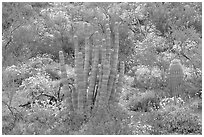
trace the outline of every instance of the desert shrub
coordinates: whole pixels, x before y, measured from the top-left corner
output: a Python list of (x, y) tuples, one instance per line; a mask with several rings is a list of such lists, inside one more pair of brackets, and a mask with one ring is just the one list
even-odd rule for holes
[(129, 75), (124, 75), (124, 85), (127, 86), (132, 86), (134, 81), (134, 77), (128, 76)]
[(185, 81), (183, 91), (184, 93), (183, 97), (184, 97), (188, 100), (190, 98), (195, 98), (197, 97), (202, 98), (202, 73), (198, 68), (197, 70), (194, 68), (183, 66), (183, 70), (185, 75), (184, 80)]
[(187, 83), (192, 85), (191, 89), (197, 90), (201, 90), (202, 88), (202, 71), (198, 69), (196, 71), (195, 68), (188, 67), (184, 66), (183, 68), (185, 76), (185, 79), (184, 79)]
[(151, 68), (151, 69), (146, 66), (137, 66), (139, 67), (135, 68), (136, 69), (134, 79), (133, 86), (135, 87), (149, 89), (157, 89), (162, 87), (165, 82), (162, 78), (160, 69), (157, 67), (155, 67)]
[(202, 99), (196, 98), (198, 99), (190, 99), (189, 102), (189, 107), (192, 111), (197, 112), (203, 113), (202, 112)]
[(130, 122), (130, 115), (128, 115), (126, 111), (119, 105), (114, 105), (116, 106), (111, 105), (111, 109), (108, 112), (108, 113), (103, 110), (102, 110), (95, 116), (93, 116), (91, 120), (86, 123), (81, 127), (79, 131), (78, 131), (73, 134), (82, 135), (128, 135), (132, 134), (132, 130), (129, 126)]
[(2, 129), (2, 133), (5, 134), (10, 133), (14, 128), (17, 121), (19, 120), (20, 116), (19, 110), (15, 107), (15, 102), (14, 104), (13, 99), (15, 99), (15, 95), (19, 88), (23, 80), (24, 79), (29, 76), (25, 75), (18, 66), (13, 65), (4, 69), (2, 72), (2, 77), (3, 81), (2, 86), (2, 124), (3, 122)]
[(160, 101), (160, 105), (161, 107), (157, 111), (147, 112), (136, 112), (135, 116), (133, 117), (131, 122), (130, 127), (134, 129), (133, 132), (135, 134), (150, 135), (148, 134), (154, 135), (158, 135), (165, 134), (163, 135), (172, 134), (201, 134), (202, 129), (200, 116), (193, 112), (189, 105), (184, 102), (181, 98), (177, 97), (178, 98), (172, 97), (174, 98), (165, 98)]
[(52, 58), (51, 60), (51, 55), (50, 55), (44, 54), (46, 55), (40, 55), (34, 58), (32, 58), (28, 61), (26, 63), (22, 63), (16, 66), (15, 65), (9, 66), (2, 71), (3, 77), (3, 89), (10, 86), (10, 85), (15, 84), (16, 88), (17, 87), (21, 85), (23, 80), (30, 77), (35, 74), (42, 71), (44, 67), (45, 66), (53, 62)]
[(74, 134), (85, 135), (127, 135), (132, 134), (131, 131), (127, 125), (123, 123), (120, 123), (115, 120), (111, 120), (103, 123), (101, 121), (96, 127), (96, 125), (88, 124), (83, 127), (84, 128), (79, 131), (80, 132), (78, 132)]
[(139, 94), (140, 90), (136, 88), (133, 88), (129, 86), (125, 86), (127, 87), (124, 87), (122, 91), (120, 99), (121, 98), (123, 100), (128, 101), (134, 96)]
[(154, 111), (151, 115), (148, 123), (154, 128), (151, 130), (151, 134), (202, 134), (202, 124), (200, 119), (197, 115), (193, 114), (189, 107), (186, 107), (181, 99), (177, 98), (175, 99), (165, 99), (165, 102), (163, 99), (163, 107), (157, 111)]
[(140, 121), (136, 122), (133, 122), (129, 125), (132, 130), (132, 134), (137, 135), (150, 135), (152, 128), (152, 126), (148, 124), (144, 123)]
[[(31, 109), (21, 109), (21, 113), (23, 114), (23, 118), (19, 121), (17, 122), (15, 127), (13, 129), (10, 134), (18, 134), (20, 135), (25, 134), (30, 135), (43, 134), (47, 134), (47, 133), (51, 128), (52, 130), (52, 126), (55, 126), (56, 122), (56, 120), (55, 116), (57, 112), (54, 108), (45, 108), (37, 106), (37, 104), (35, 105), (33, 105)], [(21, 128), (17, 127), (20, 125)]]
[(30, 127), (25, 129), (27, 130), (24, 131), (29, 132), (28, 134), (47, 134), (51, 135), (56, 134), (64, 135), (69, 134), (74, 131), (78, 131), (81, 126), (85, 120), (84, 121), (84, 117), (80, 114), (76, 113), (74, 115), (70, 114), (70, 112), (66, 107), (66, 106), (65, 102), (62, 102), (60, 111), (59, 108), (55, 106), (43, 108), (37, 107), (32, 109), (32, 111), (29, 115), (27, 114), (25, 119), (27, 119), (26, 124), (29, 125), (33, 125)]
[[(39, 103), (43, 104), (43, 101), (45, 102), (44, 104), (48, 104), (48, 99), (40, 100), (39, 101), (36, 97), (40, 95), (45, 89), (48, 84), (44, 84), (47, 82), (45, 78), (40, 74), (29, 77), (24, 80), (23, 79), (22, 85), (21, 85), (12, 91), (12, 93), (13, 94), (8, 94), (8, 92), (11, 92), (11, 90), (4, 91), (3, 94), (4, 99), (3, 100), (4, 104), (3, 107), (5, 111), (4, 112), (5, 117), (6, 115), (10, 116), (12, 120), (9, 121), (6, 119), (3, 120), (4, 123), (8, 123), (13, 126), (3, 125), (3, 128), (5, 129), (9, 127), (11, 129), (7, 130), (5, 130), (4, 129), (3, 134), (27, 134), (27, 127), (31, 127), (26, 124), (33, 122), (29, 122), (27, 121), (32, 121), (35, 116), (33, 115), (37, 113), (38, 113), (40, 118), (43, 118), (43, 115), (49, 116), (49, 113), (45, 114), (42, 115), (42, 109), (43, 105), (40, 106), (38, 112), (33, 111), (36, 109), (36, 105), (41, 104)], [(37, 131), (33, 129), (32, 135), (33, 134), (37, 134)], [(21, 120), (16, 117), (17, 115), (21, 115)], [(41, 127), (42, 126), (37, 126), (35, 127), (40, 129)], [(28, 134), (32, 133), (31, 132), (30, 130)], [(27, 117), (30, 116), (32, 117)], [(21, 127), (23, 128), (18, 128)]]
[[(39, 55), (38, 57), (32, 58), (28, 61), (17, 66), (11, 66), (6, 68), (3, 72), (3, 94), (2, 92), (3, 100), (3, 108), (2, 106), (3, 114), (3, 134), (49, 134), (54, 132), (62, 134), (67, 134), (69, 129), (68, 126), (72, 120), (70, 120), (69, 111), (65, 114), (66, 108), (66, 103), (58, 98), (63, 97), (62, 92), (59, 97), (58, 95), (60, 84), (60, 80), (54, 81), (53, 80), (50, 74), (46, 72), (46, 67), (51, 65), (60, 66), (52, 60), (50, 55)], [(74, 71), (71, 67), (67, 67), (69, 72), (68, 74), (70, 78), (74, 77)], [(57, 73), (57, 68), (52, 71)], [(80, 118), (78, 115), (76, 119)], [(80, 124), (73, 124), (76, 125)]]
[[(84, 117), (82, 115), (78, 114), (70, 115), (69, 110), (66, 109), (66, 105), (63, 101), (61, 105), (60, 103), (61, 108), (59, 111), (59, 106), (50, 105), (42, 106), (38, 104), (33, 104), (31, 108), (30, 109), (24, 108), (21, 109), (22, 118), (14, 123), (12, 120), (8, 121), (9, 120), (5, 120), (3, 127), (4, 134), (8, 134), (29, 135), (51, 135), (56, 134), (65, 135), (69, 134), (74, 131), (78, 131), (84, 121)], [(10, 125), (8, 125), (8, 122), (10, 122)], [(6, 119), (6, 117), (3, 118)], [(11, 127), (10, 129), (8, 128)]]
[[(55, 97), (54, 94), (48, 89), (52, 89), (51, 84), (48, 80), (41, 75), (35, 77), (31, 77), (25, 80), (27, 82), (23, 82), (22, 89), (22, 90), (17, 91), (12, 101), (12, 105), (11, 107), (18, 111), (15, 113), (20, 114), (21, 114), (21, 119), (16, 121), (16, 117), (10, 114), (9, 116), (12, 117), (13, 120), (4, 119), (4, 124), (3, 126), (4, 132), (2, 133), (7, 134), (55, 134), (69, 134), (70, 130), (75, 130), (81, 126), (80, 121), (83, 121), (79, 115), (69, 116), (69, 110), (66, 109), (67, 105), (65, 101), (51, 100), (52, 98), (49, 97)], [(8, 113), (4, 113), (5, 117)], [(19, 124), (20, 126), (22, 128), (19, 128)]]
[(163, 98), (160, 102), (160, 106), (163, 108), (167, 108), (175, 105), (176, 104), (178, 106), (182, 106), (185, 102), (182, 98), (178, 97), (173, 97), (171, 98)]
[(22, 79), (26, 77), (23, 74), (22, 76), (21, 70), (18, 70), (20, 69), (16, 66), (14, 65), (9, 67), (8, 67), (2, 71), (2, 76), (3, 84), (2, 82), (3, 90), (3, 91), (8, 89), (9, 88), (13, 87), (17, 87), (21, 85)]
[(148, 112), (152, 111), (156, 109), (159, 109), (160, 105), (159, 104), (159, 99), (154, 91), (147, 91), (143, 93), (141, 93), (137, 95), (132, 96), (132, 97), (129, 102), (127, 106), (128, 109), (132, 111), (137, 111)]
[[(38, 56), (30, 59), (28, 62), (17, 65), (19, 66), (15, 66), (7, 67), (3, 72), (3, 82), (4, 80), (3, 86), (3, 90), (5, 90), (5, 92), (3, 92), (4, 97), (8, 96), (8, 92), (12, 92), (8, 88), (12, 88), (11, 84), (12, 86), (17, 88), (14, 91), (18, 99), (23, 102), (23, 101), (28, 100), (30, 101), (38, 96), (43, 93), (44, 94), (49, 95), (46, 97), (52, 97), (50, 96), (56, 97), (56, 89), (53, 84), (55, 83), (52, 80), (50, 75), (45, 71), (47, 66), (51, 65), (52, 64), (57, 64), (51, 59), (51, 55), (40, 55)], [(69, 73), (68, 74), (72, 73), (73, 71)]]

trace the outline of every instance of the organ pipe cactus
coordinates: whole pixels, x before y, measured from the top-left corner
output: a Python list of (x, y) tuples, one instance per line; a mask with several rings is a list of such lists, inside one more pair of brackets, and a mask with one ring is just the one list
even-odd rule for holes
[(67, 76), (66, 68), (64, 60), (64, 56), (62, 51), (60, 51), (59, 54), (61, 72), (61, 82), (63, 85), (62, 90), (66, 90), (62, 92), (65, 93), (65, 97), (67, 97), (66, 100), (66, 101), (68, 104), (68, 106), (71, 112), (75, 111), (74, 110), (72, 102), (72, 98), (70, 89), (69, 88)]
[[(79, 74), (80, 73), (78, 68), (79, 68), (78, 60), (80, 60), (78, 56), (79, 49), (78, 42), (78, 37), (76, 36), (74, 36), (73, 41), (74, 39), (75, 54), (75, 74)], [(73, 105), (75, 110), (79, 109), (78, 108), (78, 93), (79, 89), (78, 84), (76, 84), (77, 83), (79, 83), (78, 75), (77, 77), (76, 75), (75, 79), (75, 90), (73, 94), (72, 95)]]
[(84, 100), (84, 104), (83, 106), (85, 110), (88, 103), (87, 100), (87, 95), (88, 83), (88, 79), (90, 68), (90, 47), (88, 33), (88, 27), (89, 27), (87, 23), (86, 22), (84, 26), (85, 28), (84, 30), (86, 35), (85, 40), (85, 52), (84, 67), (84, 91), (83, 89), (84, 93), (83, 100)]
[(108, 92), (108, 97), (110, 97), (111, 92), (115, 92), (111, 90), (115, 90), (116, 89), (112, 89), (114, 85), (114, 83), (116, 80), (117, 72), (118, 58), (119, 42), (119, 36), (118, 27), (118, 23), (114, 24), (116, 25), (115, 28), (115, 43), (114, 41), (112, 56), (110, 64), (111, 64), (110, 77), (108, 83), (108, 90), (107, 88)]
[(113, 92), (116, 94), (113, 94), (113, 98), (116, 103), (117, 101), (118, 103), (120, 94), (122, 91), (123, 84), (124, 74), (125, 66), (124, 62), (120, 62), (120, 68), (118, 80), (118, 83), (116, 88), (116, 92)]
[[(95, 40), (94, 45), (91, 45), (89, 41), (88, 31), (90, 26), (86, 22), (84, 25), (85, 35), (85, 53), (80, 52), (76, 36), (74, 36), (75, 54), (75, 71), (76, 75), (75, 82), (75, 87), (76, 91), (72, 92), (72, 97), (70, 92), (68, 97), (71, 101), (68, 102), (70, 107), (71, 105), (74, 109), (74, 111), (87, 115), (95, 114), (96, 111), (101, 110), (104, 106), (108, 106), (111, 101), (109, 100), (114, 100), (116, 103), (118, 99), (118, 95), (121, 91), (122, 87), (122, 81), (124, 73), (124, 62), (119, 63), (118, 59), (119, 43), (119, 33), (118, 31), (119, 25), (116, 21), (114, 29), (111, 33), (108, 23), (106, 26), (106, 34), (105, 38), (100, 38), (98, 30), (95, 33)], [(60, 52), (60, 60), (64, 60), (62, 52)], [(61, 61), (61, 68), (64, 73), (63, 61)], [(113, 32), (114, 42), (111, 38)], [(120, 70), (118, 75), (118, 66), (120, 66)], [(65, 74), (63, 73), (63, 78), (65, 78)], [(63, 84), (65, 85), (68, 83), (64, 82)]]
[(169, 84), (170, 94), (171, 96), (175, 96), (181, 94), (183, 86), (183, 82), (184, 74), (182, 66), (180, 62), (180, 60), (176, 59), (175, 59), (171, 62), (169, 70), (170, 71), (169, 76)]
[(76, 84), (78, 88), (78, 92), (77, 90), (78, 94), (78, 106), (79, 112), (82, 112), (83, 114), (84, 108), (84, 102), (85, 104), (84, 97), (85, 92), (84, 89), (85, 85), (84, 80), (83, 63), (83, 56), (82, 52), (79, 52), (77, 56), (77, 65), (75, 66), (77, 66), (76, 70), (77, 68), (77, 72), (76, 76), (78, 80), (78, 84), (77, 82)]
[(98, 69), (99, 55), (99, 45), (97, 45), (94, 47), (93, 54), (94, 52), (93, 61), (92, 68), (91, 72), (90, 81), (88, 89), (88, 97), (87, 95), (88, 104), (89, 108), (91, 108), (93, 104), (94, 94), (95, 87), (97, 74)]

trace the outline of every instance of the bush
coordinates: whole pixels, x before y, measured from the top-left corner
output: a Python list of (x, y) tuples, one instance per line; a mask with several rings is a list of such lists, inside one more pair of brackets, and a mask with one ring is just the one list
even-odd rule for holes
[(202, 99), (192, 99), (188, 102), (190, 102), (189, 107), (192, 111), (197, 112), (203, 113), (202, 112)]
[(132, 97), (139, 94), (139, 89), (134, 88), (127, 86), (123, 88), (121, 95), (121, 99), (125, 101), (129, 101)]
[(130, 122), (130, 117), (123, 108), (119, 105), (115, 104), (110, 106), (110, 109), (106, 110), (102, 110), (102, 109), (96, 112), (96, 116), (95, 114), (88, 122), (83, 125), (79, 131), (75, 132), (75, 134), (80, 135), (128, 135), (132, 134), (132, 130), (129, 126)]
[(198, 116), (192, 113), (190, 109), (181, 102), (179, 102), (177, 101), (181, 99), (176, 99), (176, 102), (168, 102), (168, 104), (164, 105), (163, 108), (159, 109), (159, 110), (152, 113), (150, 121), (147, 123), (152, 123), (150, 124), (153, 128), (153, 130), (151, 132), (151, 134), (194, 134), (202, 134), (202, 122)]
[(134, 81), (134, 77), (128, 76), (129, 75), (124, 75), (124, 82), (125, 86), (131, 86), (135, 83), (133, 83)]
[(138, 122), (130, 124), (129, 126), (132, 128), (132, 133), (135, 135), (150, 135), (152, 128), (152, 126), (148, 124), (140, 122), (139, 120)]
[(162, 87), (164, 83), (164, 81), (162, 79), (161, 70), (159, 68), (155, 67), (151, 68), (151, 69), (146, 66), (138, 66), (136, 72), (135, 70), (135, 75), (133, 83), (134, 88), (135, 87), (149, 89), (157, 89)]
[(130, 100), (127, 106), (129, 110), (134, 111), (149, 112), (154, 110), (159, 109), (160, 105), (159, 104), (159, 98), (157, 97), (155, 92), (153, 91), (146, 91), (145, 93), (141, 93), (138, 95), (134, 95)]
[[(38, 57), (32, 58), (24, 64), (23, 63), (16, 66), (11, 66), (6, 68), (3, 72), (3, 94), (2, 92), (3, 100), (3, 104), (2, 108), (3, 112), (3, 119), (2, 121), (3, 125), (2, 129), (4, 134), (51, 134), (55, 132), (59, 134), (67, 134), (74, 126), (68, 126), (72, 120), (69, 118), (68, 112), (64, 114), (66, 106), (65, 102), (59, 99), (58, 95), (59, 87), (59, 81), (53, 81), (50, 75), (46, 71), (47, 66), (55, 65), (56, 66), (60, 66), (55, 62), (53, 61), (49, 55), (39, 55)], [(69, 78), (74, 77), (74, 72), (72, 68), (68, 68), (69, 74), (68, 72)], [(57, 68), (52, 70), (57, 73)], [(74, 119), (80, 118), (78, 115)], [(62, 92), (59, 97), (62, 98)], [(75, 127), (80, 124), (75, 124)]]
[(4, 69), (2, 73), (3, 75), (3, 89), (7, 90), (6, 89), (6, 87), (11, 87), (11, 85), (15, 85), (15, 87), (19, 87), (25, 79), (30, 77), (38, 73), (38, 72), (42, 72), (45, 66), (53, 62), (50, 55), (40, 55), (34, 58), (31, 58), (28, 62), (24, 63), (22, 63), (16, 66), (14, 65), (8, 67)]

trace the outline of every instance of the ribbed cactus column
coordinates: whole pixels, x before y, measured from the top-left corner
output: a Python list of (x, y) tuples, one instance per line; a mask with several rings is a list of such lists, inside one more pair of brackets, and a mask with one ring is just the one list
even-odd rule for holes
[(169, 78), (169, 84), (170, 92), (171, 96), (175, 96), (179, 94), (181, 94), (183, 86), (183, 82), (184, 74), (182, 66), (180, 62), (180, 60), (176, 59), (175, 59), (171, 62), (169, 70), (170, 71)]
[(66, 90), (62, 92), (65, 93), (66, 102), (68, 103), (68, 106), (71, 112), (72, 112), (74, 111), (72, 101), (71, 91), (69, 89), (68, 80), (67, 75), (66, 68), (64, 60), (64, 56), (62, 51), (59, 51), (59, 56), (61, 72), (61, 81), (63, 85), (63, 86), (62, 90)]
[(75, 36), (73, 38), (74, 44), (75, 52), (74, 56), (75, 54), (75, 72), (76, 76), (75, 77), (75, 89), (76, 89), (74, 93), (72, 95), (74, 109), (77, 110), (78, 108), (78, 94), (79, 88), (77, 83), (79, 83), (79, 80), (77, 75), (79, 71), (78, 67), (79, 68), (78, 64), (79, 65), (77, 62), (79, 60), (78, 57), (79, 59), (78, 54), (79, 50), (78, 43), (78, 38), (79, 37)]
[[(101, 55), (100, 53), (101, 57), (101, 61), (98, 70), (98, 84), (97, 93), (95, 94), (94, 101), (94, 112), (96, 112), (98, 108), (99, 102), (101, 98), (102, 97), (100, 96), (105, 96), (102, 92), (102, 95), (101, 94), (101, 93), (103, 89), (101, 89), (105, 87), (102, 86), (103, 81), (104, 67), (106, 63), (107, 65), (106, 54), (106, 40), (104, 39), (102, 39), (102, 45), (100, 47), (101, 51), (100, 49)], [(107, 93), (107, 91), (104, 92)]]
[[(94, 53), (92, 66), (89, 85), (88, 91), (88, 95), (87, 98), (89, 109), (90, 110), (93, 104), (94, 89), (95, 89), (96, 80), (98, 68), (99, 56), (99, 49), (100, 51), (99, 47), (100, 48), (98, 44), (96, 43), (95, 47), (94, 48), (93, 53)], [(98, 39), (98, 35), (99, 35), (97, 31), (96, 34), (96, 35)]]
[(106, 55), (107, 57), (106, 52), (107, 54), (107, 50), (106, 47), (107, 49), (106, 40), (104, 39), (102, 39), (102, 43), (101, 47), (102, 51), (101, 49), (102, 55), (101, 53), (102, 58), (101, 56), (101, 62), (102, 66), (105, 65)]
[(85, 97), (86, 95), (85, 82), (84, 78), (87, 76), (85, 76), (84, 67), (84, 61), (82, 52), (79, 52), (78, 41), (78, 37), (76, 36), (74, 36), (75, 55), (75, 71), (76, 75), (75, 80), (75, 87), (76, 91), (75, 100), (76, 98), (75, 103), (76, 103), (75, 105), (75, 109), (79, 112), (83, 114), (84, 113), (85, 105)]
[(106, 31), (107, 35), (106, 36), (106, 50), (107, 50), (106, 54), (107, 60), (110, 60), (111, 56), (111, 32), (108, 24), (106, 24), (106, 28), (107, 26)]
[(115, 89), (113, 89), (113, 87), (115, 83), (114, 83), (116, 80), (117, 72), (118, 58), (119, 42), (119, 35), (118, 28), (118, 24), (116, 21), (115, 26), (115, 30), (114, 28), (115, 34), (115, 41), (113, 45), (113, 51), (111, 57), (110, 66), (111, 64), (110, 77), (108, 83), (108, 101), (109, 99), (109, 98), (111, 94), (112, 91), (113, 93)]
[(120, 69), (119, 74), (118, 81), (116, 89), (116, 93), (114, 95), (115, 101), (118, 102), (119, 101), (119, 97), (122, 91), (123, 85), (124, 73), (125, 69), (125, 65), (123, 61), (121, 62), (120, 63)]
[(108, 83), (110, 72), (110, 65), (108, 61), (106, 60), (105, 59), (103, 69), (102, 74), (103, 72), (101, 86), (100, 90), (99, 107), (100, 109), (103, 105), (107, 105), (108, 101), (107, 97), (108, 93), (107, 95), (108, 89)]
[(109, 103), (118, 103), (120, 95), (122, 91), (123, 85), (124, 74), (125, 66), (123, 60), (121, 63), (120, 61), (119, 68), (119, 74), (117, 78), (116, 76), (116, 80), (113, 86), (113, 88), (109, 99)]
[(102, 39), (102, 44), (100, 48), (101, 50), (101, 64), (99, 70), (99, 86), (98, 90), (100, 91), (101, 89), (102, 77), (103, 79), (102, 75), (103, 77), (103, 69), (105, 65), (105, 61), (107, 60), (106, 57), (106, 50), (107, 52), (106, 47), (106, 40), (104, 39)]
[[(114, 37), (115, 38), (111, 39), (111, 32), (109, 27), (106, 23), (106, 39), (101, 39), (97, 30), (95, 33), (94, 37), (95, 35), (93, 50), (92, 49), (89, 41), (89, 37), (88, 30), (89, 26), (85, 23), (84, 26), (84, 30), (86, 35), (85, 38), (85, 50), (84, 56), (79, 50), (78, 44), (76, 35), (74, 37), (75, 53), (75, 69), (76, 77), (75, 81), (76, 93), (73, 97), (74, 109), (80, 110), (78, 112), (86, 114), (89, 118), (90, 114), (97, 114), (94, 112), (100, 113), (102, 109), (106, 112), (106, 107), (108, 108), (110, 96), (112, 96), (114, 102), (118, 102), (117, 101), (118, 96), (121, 91), (122, 87), (122, 82), (124, 71), (124, 63), (120, 63), (120, 72), (119, 77), (117, 77), (118, 71), (118, 61), (119, 39), (119, 33), (118, 31), (119, 25), (116, 21), (115, 26), (113, 32)], [(87, 111), (89, 113), (83, 113)]]
[(84, 69), (84, 100), (83, 98), (84, 102), (84, 108), (86, 111), (87, 107), (86, 109), (87, 105), (87, 95), (88, 83), (88, 79), (90, 68), (90, 46), (88, 34), (88, 29), (89, 27), (87, 23), (84, 23), (84, 30), (86, 35), (85, 40), (85, 54)]
[(83, 63), (83, 56), (82, 52), (79, 52), (77, 56), (76, 63), (77, 63), (76, 66), (76, 73), (77, 71), (76, 75), (78, 83), (76, 83), (76, 86), (78, 90), (78, 109), (80, 113), (84, 113), (84, 93), (85, 95), (84, 86), (85, 86), (84, 79)]

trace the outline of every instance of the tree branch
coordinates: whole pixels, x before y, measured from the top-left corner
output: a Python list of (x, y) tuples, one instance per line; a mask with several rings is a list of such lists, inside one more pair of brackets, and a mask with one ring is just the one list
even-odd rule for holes
[(9, 106), (6, 102), (2, 100), (2, 103), (6, 105), (7, 106), (9, 110), (12, 114), (14, 117), (14, 113), (12, 109), (14, 109), (18, 112), (19, 112), (16, 108)]

